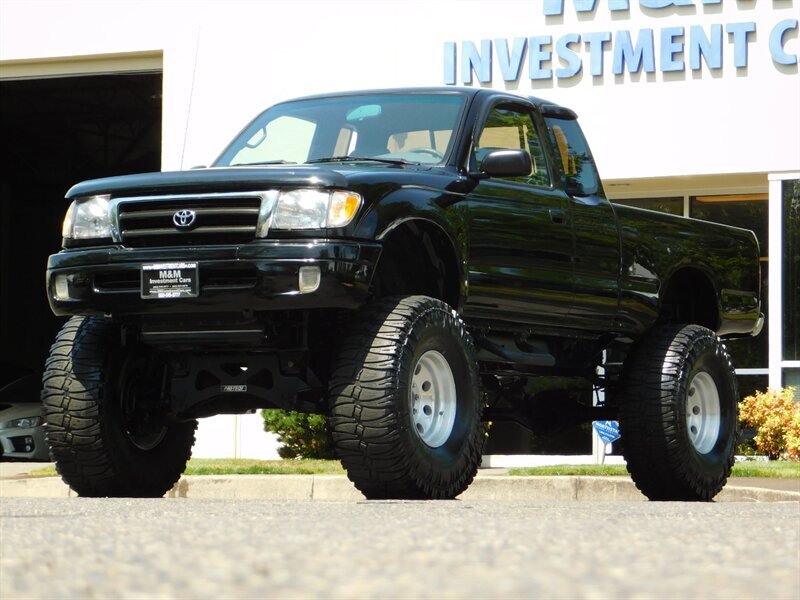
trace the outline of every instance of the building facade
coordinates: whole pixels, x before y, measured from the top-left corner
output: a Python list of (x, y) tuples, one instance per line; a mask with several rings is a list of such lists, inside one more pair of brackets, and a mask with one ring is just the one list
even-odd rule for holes
[[(761, 244), (762, 278), (767, 325), (760, 337), (731, 343), (742, 391), (800, 384), (800, 76), (798, 72), (800, 3), (796, 0), (628, 0), (397, 1), (214, 1), (110, 2), (4, 0), (0, 6), (0, 97), (7, 115), (17, 111), (8, 123), (29, 115), (45, 93), (63, 107), (52, 86), (62, 81), (74, 103), (82, 85), (99, 77), (157, 75), (155, 91), (137, 94), (138, 100), (108, 100), (108, 104), (131, 111), (148, 99), (160, 108), (154, 137), (160, 169), (172, 171), (210, 163), (239, 129), (264, 107), (286, 98), (348, 89), (442, 85), (484, 86), (544, 97), (576, 110), (592, 147), (608, 194), (614, 201), (754, 229)], [(223, 454), (258, 454), (247, 440), (257, 432), (255, 416), (213, 419), (202, 427), (199, 445), (203, 454), (216, 454), (214, 439), (225, 439)], [(6, 241), (2, 266), (3, 338), (4, 356), (10, 357), (18, 334), (11, 297), (16, 296), (13, 247)], [(16, 175), (5, 173), (2, 184), (2, 238), (12, 239), (19, 215)], [(35, 148), (24, 130), (15, 130), (16, 139), (6, 139), (11, 156), (28, 143), (26, 164), (47, 159), (49, 145), (65, 143), (51, 135)], [(113, 147), (113, 109), (104, 108), (105, 130), (79, 136), (85, 146), (102, 134), (106, 150)], [(61, 217), (66, 206), (57, 193), (47, 199), (46, 210)], [(31, 363), (51, 332), (45, 328), (30, 350)], [(120, 132), (135, 150), (138, 134)], [(62, 194), (74, 181), (64, 180)]]

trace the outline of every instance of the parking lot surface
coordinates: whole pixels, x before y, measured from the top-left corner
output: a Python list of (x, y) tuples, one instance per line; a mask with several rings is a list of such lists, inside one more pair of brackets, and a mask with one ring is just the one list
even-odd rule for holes
[(3, 498), (0, 507), (0, 596), (4, 598), (562, 598), (723, 598), (794, 599), (800, 596), (800, 502), (695, 504), (626, 502), (358, 502), (160, 499)]

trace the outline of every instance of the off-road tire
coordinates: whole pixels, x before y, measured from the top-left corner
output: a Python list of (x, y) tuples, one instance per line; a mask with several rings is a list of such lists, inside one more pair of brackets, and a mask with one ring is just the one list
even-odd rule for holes
[(119, 343), (120, 331), (110, 320), (94, 317), (72, 317), (57, 335), (45, 367), (42, 396), (47, 438), (57, 470), (67, 484), (81, 496), (105, 497), (159, 497), (164, 495), (180, 477), (190, 456), (197, 421), (175, 422), (166, 426), (163, 436), (151, 448), (143, 449), (133, 443), (123, 421), (119, 389), (120, 370), (125, 354)]
[[(620, 411), (620, 428), (627, 468), (639, 490), (651, 500), (709, 501), (722, 490), (732, 469), (737, 432), (738, 408), (738, 392), (734, 370), (728, 350), (712, 330), (696, 325), (667, 325), (655, 329), (632, 349), (625, 367), (624, 391)], [(718, 411), (701, 409), (703, 397), (708, 406), (718, 406)], [(718, 401), (709, 401), (708, 397), (716, 397)]]
[[(330, 427), (337, 453), (352, 482), (369, 499), (452, 499), (464, 491), (474, 479), (480, 460), (486, 430), (481, 419), (483, 406), (473, 342), (458, 314), (443, 302), (426, 296), (382, 298), (360, 315), (341, 345), (329, 385)], [(446, 359), (456, 394), (452, 401), (455, 411), (451, 431), (445, 426), (439, 429), (440, 438), (431, 437), (426, 443), (416, 429), (411, 388), (417, 367), (433, 358), (440, 362)]]

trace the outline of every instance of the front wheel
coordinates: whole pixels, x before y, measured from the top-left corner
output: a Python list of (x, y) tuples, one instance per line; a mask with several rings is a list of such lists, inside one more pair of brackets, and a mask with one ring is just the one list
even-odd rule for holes
[(481, 421), (483, 405), (478, 379), (474, 345), (462, 322), (453, 310), (441, 301), (423, 296), (382, 299), (360, 316), (352, 332), (343, 342), (330, 382), (330, 425), (337, 452), (351, 480), (368, 499), (450, 499), (463, 492), (473, 480), (479, 464), (484, 437), (484, 427)]
[(166, 372), (152, 354), (139, 349), (121, 347), (119, 329), (109, 320), (92, 317), (77, 317), (69, 320), (58, 334), (45, 367), (42, 396), (47, 436), (53, 460), (64, 481), (81, 496), (109, 496), (160, 497), (170, 489), (179, 478), (190, 456), (197, 421), (175, 422), (166, 418), (163, 400)]
[(620, 427), (628, 470), (638, 488), (651, 500), (709, 501), (722, 490), (730, 474), (734, 459), (738, 412), (738, 394), (734, 370), (727, 349), (713, 331), (697, 325), (669, 325), (654, 330), (632, 350), (626, 369), (623, 400), (620, 410)]

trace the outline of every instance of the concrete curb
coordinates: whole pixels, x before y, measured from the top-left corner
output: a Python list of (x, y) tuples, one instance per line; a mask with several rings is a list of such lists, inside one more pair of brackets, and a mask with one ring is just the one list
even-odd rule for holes
[[(200, 499), (251, 499), (281, 501), (293, 500), (342, 501), (360, 501), (365, 499), (344, 475), (237, 475), (233, 476), (184, 476), (164, 497)], [(466, 501), (555, 501), (560, 502), (579, 501), (646, 501), (628, 477), (600, 477), (580, 476), (534, 477), (492, 476), (477, 478), (459, 498)], [(70, 497), (76, 495), (59, 478), (0, 479), (0, 497)], [(719, 502), (800, 502), (800, 492), (728, 485), (715, 499)]]
[(57, 477), (43, 477), (41, 478), (13, 479), (4, 479), (0, 480), (0, 497), (4, 498), (9, 497), (46, 497), (50, 498), (74, 496), (76, 495), (72, 490)]

